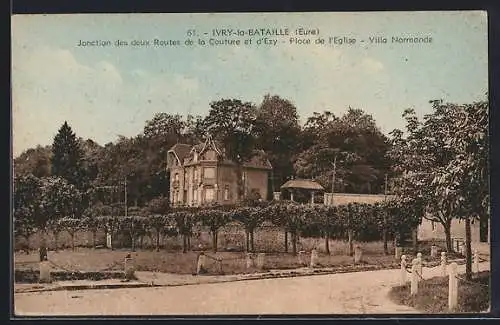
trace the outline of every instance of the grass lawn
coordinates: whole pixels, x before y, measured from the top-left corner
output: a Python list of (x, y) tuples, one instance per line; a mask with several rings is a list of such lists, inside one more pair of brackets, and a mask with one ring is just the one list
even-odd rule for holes
[[(103, 249), (76, 248), (75, 252), (70, 250), (49, 251), (48, 256), (50, 261), (59, 266), (61, 270), (95, 271), (108, 270), (124, 270), (123, 262), (126, 255), (130, 253), (134, 259), (137, 271), (154, 271), (183, 274), (191, 274), (195, 272), (197, 259), (199, 252), (191, 251), (184, 253), (176, 251), (169, 251), (139, 250), (132, 252), (128, 249), (113, 250)], [(255, 268), (246, 269), (246, 252), (222, 252), (214, 253), (206, 250), (207, 260), (207, 269), (209, 274), (232, 274), (257, 272)], [(382, 243), (366, 243), (362, 264), (391, 267), (398, 266), (392, 255), (384, 255), (382, 249), (379, 249)], [(298, 268), (304, 266), (300, 264), (298, 256), (294, 256), (290, 253), (267, 253), (265, 260), (265, 269), (283, 269)], [(319, 252), (319, 266), (327, 267), (332, 266), (346, 266), (353, 265), (353, 257), (343, 254), (334, 253), (330, 255)], [(22, 270), (30, 269), (37, 270), (39, 266), (39, 255), (35, 253), (26, 254), (17, 252), (14, 256), (15, 269)], [(222, 272), (214, 260), (209, 257), (222, 257)], [(310, 255), (306, 253), (304, 260), (309, 263)], [(346, 245), (341, 242), (334, 245)]]
[[(410, 296), (410, 284), (402, 286), (393, 287), (390, 292), (390, 298), (394, 301), (399, 304), (410, 306), (422, 311), (433, 314), (442, 313), (449, 313), (448, 308), (448, 277), (438, 277), (426, 280), (419, 283), (419, 290), (416, 296)], [(474, 275), (472, 283), (466, 282), (459, 280), (458, 287), (458, 307), (455, 312), (461, 313), (478, 312), (487, 310), (490, 305), (490, 272), (480, 272), (478, 275)]]
[[(152, 249), (145, 249), (132, 252), (128, 249), (120, 249), (114, 250), (77, 247), (75, 251), (68, 249), (56, 251), (49, 251), (48, 256), (50, 261), (56, 264), (58, 270), (83, 271), (119, 271), (124, 269), (124, 258), (129, 253), (133, 256), (137, 271), (153, 271), (182, 274), (193, 274), (196, 270), (197, 257), (200, 252), (192, 251), (185, 253), (174, 250), (161, 250), (157, 252)], [(246, 252), (222, 252), (214, 253), (206, 250), (207, 260), (206, 268), (209, 274), (230, 274), (253, 273), (260, 270), (254, 268), (246, 268)], [(362, 243), (363, 251), (363, 258), (360, 264), (376, 266), (380, 268), (398, 267), (400, 262), (395, 260), (393, 255), (384, 255), (382, 242)], [(346, 249), (347, 243), (340, 241), (332, 241), (330, 244), (331, 256), (319, 250), (319, 267), (348, 267), (354, 264), (353, 257), (346, 255)], [(290, 269), (305, 266), (300, 264), (298, 256), (294, 256), (290, 253), (266, 252), (264, 269)], [(39, 264), (39, 255), (34, 252), (27, 254), (18, 252), (14, 256), (15, 270), (38, 270)], [(222, 257), (222, 271), (216, 261), (209, 257)], [(432, 259), (424, 254), (424, 260), (439, 262), (439, 256)], [(310, 259), (309, 250), (303, 258), (307, 264)]]

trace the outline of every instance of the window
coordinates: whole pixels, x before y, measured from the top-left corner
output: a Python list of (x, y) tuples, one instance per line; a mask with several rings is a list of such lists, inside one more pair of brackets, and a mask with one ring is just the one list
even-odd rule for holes
[(215, 160), (215, 152), (213, 150), (210, 150), (206, 151), (205, 155), (204, 155), (206, 160)]
[(229, 200), (229, 186), (226, 185), (224, 189), (224, 200), (227, 200), (225, 201)]
[(175, 181), (178, 182), (179, 180), (179, 174), (177, 173), (176, 172), (174, 178), (175, 176)]
[(204, 170), (204, 178), (211, 179), (215, 178), (215, 168), (213, 167), (205, 167)]
[(205, 191), (205, 202), (210, 202), (214, 200), (214, 189), (212, 188), (206, 188)]

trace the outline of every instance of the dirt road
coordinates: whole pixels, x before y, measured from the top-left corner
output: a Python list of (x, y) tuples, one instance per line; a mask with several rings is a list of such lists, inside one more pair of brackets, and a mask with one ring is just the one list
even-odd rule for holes
[[(234, 314), (353, 314), (380, 313), (419, 313), (411, 308), (394, 304), (388, 299), (387, 294), (391, 287), (399, 283), (399, 270), (381, 270), (375, 271), (276, 279), (272, 279), (170, 287), (99, 290), (43, 292), (37, 293), (21, 293), (15, 295), (15, 309), (17, 315), (177, 315), (194, 314), (201, 315)], [(439, 275), (439, 268), (424, 268), (424, 278)], [(489, 263), (480, 263), (480, 270), (489, 270)], [(464, 272), (465, 265), (461, 265), (458, 272)]]

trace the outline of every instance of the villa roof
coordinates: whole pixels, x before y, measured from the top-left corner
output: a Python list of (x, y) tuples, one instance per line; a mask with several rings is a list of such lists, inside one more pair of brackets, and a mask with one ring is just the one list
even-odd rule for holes
[(183, 162), (184, 158), (188, 155), (192, 147), (191, 146), (191, 145), (179, 143), (171, 147), (169, 151), (174, 152), (180, 161), (181, 162)]
[(305, 179), (293, 179), (295, 180), (290, 180), (281, 186), (281, 189), (293, 188), (297, 188), (311, 190), (324, 190), (323, 186), (322, 186), (318, 183), (316, 181)]

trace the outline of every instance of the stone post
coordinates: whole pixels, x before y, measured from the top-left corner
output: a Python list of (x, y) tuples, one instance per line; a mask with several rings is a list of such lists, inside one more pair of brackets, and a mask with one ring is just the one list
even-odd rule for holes
[(447, 272), (447, 261), (446, 252), (441, 252), (441, 270), (442, 276), (446, 276)]
[(303, 266), (307, 264), (305, 260), (305, 251), (299, 251), (298, 254), (298, 261), (301, 266)]
[(418, 274), (417, 276), (418, 268), (418, 261), (416, 258), (412, 260), (411, 279), (411, 283), (410, 294), (412, 295), (416, 295), (418, 292)]
[(42, 283), (51, 283), (51, 268), (50, 263), (46, 260), (42, 261), (41, 260), (39, 267), (39, 282)]
[(437, 257), (438, 249), (439, 248), (435, 245), (432, 245), (431, 248), (431, 257), (433, 258)]
[(247, 253), (246, 256), (246, 268), (248, 269), (252, 267), (253, 265), (253, 260), (252, 256), (253, 257), (251, 253)]
[(201, 252), (198, 257), (197, 264), (197, 274), (201, 274), (205, 272), (206, 258), (206, 257), (204, 253), (205, 252)]
[(362, 249), (360, 245), (356, 245), (354, 249), (354, 263), (360, 263), (362, 259)]
[(400, 285), (405, 285), (407, 281), (407, 272), (406, 267), (407, 263), (406, 259), (406, 255), (402, 255), (401, 258), (400, 278)]
[(449, 269), (449, 295), (448, 300), (449, 310), (453, 312), (456, 308), (458, 303), (458, 289), (457, 268), (457, 263), (454, 262), (450, 264)]
[(265, 253), (259, 253), (257, 256), (257, 266), (261, 271), (264, 267), (265, 263)]
[(311, 205), (314, 205), (314, 201), (315, 197), (314, 191), (311, 191)]
[(474, 273), (478, 274), (479, 272), (479, 254), (477, 249), (475, 249), (473, 255), (474, 253), (473, 258), (474, 265), (473, 269)]
[(395, 247), (395, 258), (396, 260), (400, 260), (402, 253), (402, 247)]
[(110, 249), (112, 248), (112, 237), (111, 233), (107, 232), (106, 235), (106, 247)]
[(318, 264), (318, 253), (316, 249), (313, 249), (311, 252), (310, 263), (310, 267), (313, 268)]
[(134, 272), (135, 274), (135, 266), (133, 258), (128, 254), (124, 262), (125, 277), (128, 281), (129, 280), (135, 279)]
[(420, 275), (419, 280), (420, 280), (423, 275), (422, 258), (422, 254), (419, 252), (418, 254), (417, 252), (418, 269), (418, 274)]

